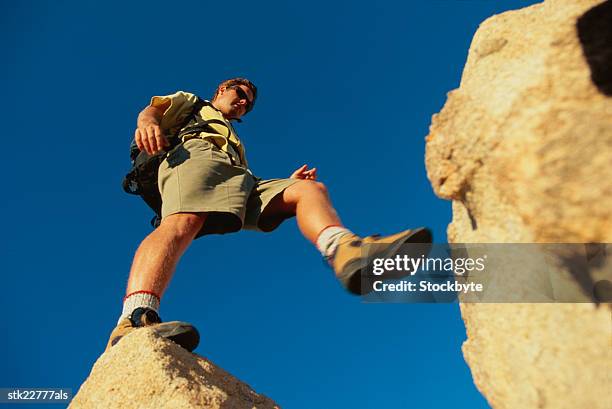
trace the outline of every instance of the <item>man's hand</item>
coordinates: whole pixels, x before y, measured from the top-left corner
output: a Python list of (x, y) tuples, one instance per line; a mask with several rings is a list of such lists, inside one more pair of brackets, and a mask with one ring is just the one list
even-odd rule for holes
[(303, 165), (295, 171), (294, 171), (290, 177), (291, 178), (295, 179), (316, 180), (316, 168), (313, 168), (308, 170), (308, 165)]
[(163, 134), (158, 124), (149, 124), (151, 125), (139, 126), (135, 132), (135, 141), (138, 147), (142, 151), (144, 151), (150, 155), (157, 153), (163, 150), (163, 148), (169, 145), (168, 141)]
[(135, 133), (135, 141), (139, 149), (146, 152), (147, 154), (152, 155), (161, 151), (169, 145), (169, 144), (159, 125), (163, 111), (155, 107), (149, 106), (142, 111), (138, 117), (137, 126)]

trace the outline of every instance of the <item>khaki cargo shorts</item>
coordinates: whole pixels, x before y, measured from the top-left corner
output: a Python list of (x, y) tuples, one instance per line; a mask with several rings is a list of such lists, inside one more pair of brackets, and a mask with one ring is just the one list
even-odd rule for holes
[(205, 212), (209, 213), (202, 229), (196, 237), (208, 234), (222, 234), (246, 229), (264, 231), (273, 231), (284, 220), (294, 215), (288, 214), (275, 215), (274, 220), (260, 220), (261, 214), (274, 198), (298, 180), (294, 179), (281, 179), (261, 180), (256, 178), (243, 167), (234, 165), (235, 161), (226, 153), (207, 140), (196, 138), (187, 141), (172, 151), (161, 164), (159, 170), (158, 183), (162, 199), (162, 219), (172, 214), (186, 212)]

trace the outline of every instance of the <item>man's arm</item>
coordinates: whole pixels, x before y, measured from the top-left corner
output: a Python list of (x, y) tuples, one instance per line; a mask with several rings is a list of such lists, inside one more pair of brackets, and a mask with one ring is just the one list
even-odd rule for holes
[(162, 151), (164, 147), (168, 146), (168, 142), (160, 127), (161, 120), (164, 113), (170, 105), (170, 101), (165, 104), (157, 106), (148, 106), (139, 113), (137, 121), (137, 127), (135, 131), (135, 141), (139, 149), (151, 155), (156, 153)]

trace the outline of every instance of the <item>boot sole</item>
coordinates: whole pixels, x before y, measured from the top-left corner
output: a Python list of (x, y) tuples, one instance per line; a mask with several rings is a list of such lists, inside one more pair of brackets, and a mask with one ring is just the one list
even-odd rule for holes
[[(186, 322), (172, 321), (163, 323), (155, 324), (143, 327), (133, 328), (136, 330), (143, 328), (150, 328), (158, 336), (171, 340), (183, 348), (191, 352), (198, 346), (200, 339), (198, 330), (192, 325)], [(126, 334), (114, 337), (107, 348), (107, 350), (118, 343)]]
[(172, 321), (153, 325), (150, 328), (158, 335), (174, 342), (190, 352), (194, 350), (199, 345), (200, 337), (198, 330), (192, 325), (186, 322)]

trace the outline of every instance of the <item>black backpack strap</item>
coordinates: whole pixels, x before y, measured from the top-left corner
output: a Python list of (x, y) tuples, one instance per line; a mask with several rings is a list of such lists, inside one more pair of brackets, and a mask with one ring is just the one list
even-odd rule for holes
[(209, 125), (216, 124), (224, 126), (228, 129), (228, 135), (225, 137), (229, 138), (231, 135), (231, 130), (227, 126), (227, 125), (224, 121), (217, 119), (208, 119), (210, 120), (201, 121), (195, 124), (184, 127), (178, 134), (179, 139), (188, 134), (191, 134), (203, 132), (209, 132), (216, 133), (218, 132)]
[(170, 150), (175, 147), (182, 142), (181, 139), (181, 134), (183, 134), (183, 130), (188, 127), (189, 123), (194, 120), (197, 113), (201, 110), (203, 106), (211, 104), (209, 102), (202, 99), (196, 96), (197, 100), (195, 104), (193, 105), (190, 113), (179, 126), (177, 135), (170, 136), (169, 138), (176, 138), (177, 142), (173, 145), (171, 142)]

